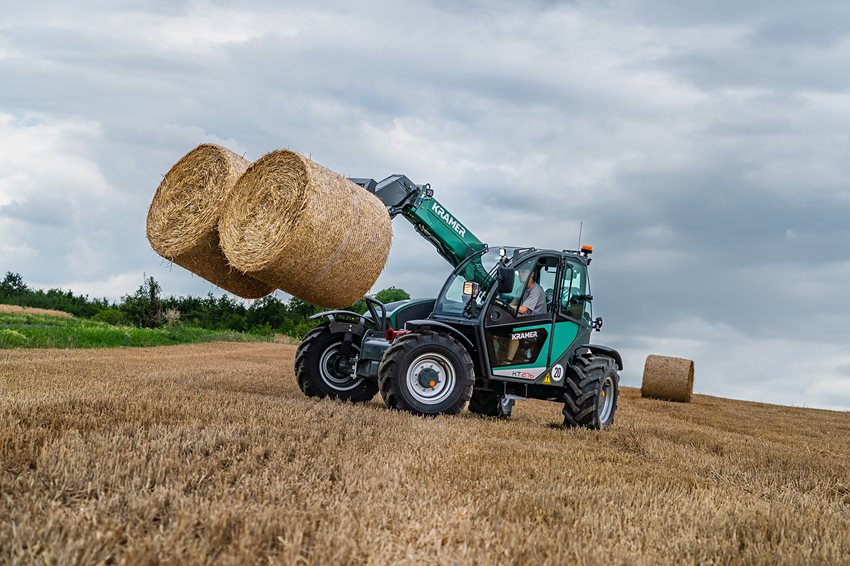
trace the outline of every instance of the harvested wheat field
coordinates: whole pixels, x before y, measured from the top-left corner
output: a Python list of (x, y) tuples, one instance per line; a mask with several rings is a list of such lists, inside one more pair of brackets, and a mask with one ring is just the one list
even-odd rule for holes
[(689, 405), (641, 399), (638, 390), (624, 389), (615, 427), (606, 432), (559, 430), (560, 406), (541, 402), (519, 403), (509, 423), (469, 415), (426, 419), (389, 411), (377, 402), (359, 406), (303, 398), (292, 373), (293, 345), (220, 343), (150, 349), (0, 351), (0, 562), (64, 563), (301, 563), (305, 564), (396, 563), (566, 564), (735, 562), (748, 563), (848, 563), (850, 553), (850, 414), (747, 403), (695, 395)]
[(27, 315), (34, 315), (49, 316), (69, 319), (74, 317), (70, 314), (66, 312), (56, 310), (36, 308), (23, 306), (14, 305), (0, 304), (0, 314)]

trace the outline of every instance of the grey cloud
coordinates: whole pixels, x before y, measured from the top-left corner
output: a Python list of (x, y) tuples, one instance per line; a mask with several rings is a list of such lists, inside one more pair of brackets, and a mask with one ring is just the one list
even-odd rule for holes
[(43, 195), (39, 200), (35, 201), (14, 202), (0, 207), (0, 215), (21, 221), (25, 221), (37, 225), (58, 228), (71, 226), (73, 219), (68, 216), (67, 203), (53, 199)]
[(644, 23), (662, 26), (705, 25), (716, 26), (742, 24), (754, 24), (770, 18), (793, 18), (806, 11), (816, 15), (809, 17), (827, 19), (846, 11), (843, 3), (830, 0), (815, 0), (803, 4), (789, 0), (751, 0), (747, 2), (741, 2), (734, 0), (717, 0), (713, 2), (702, 2), (698, 0), (663, 0), (652, 2), (651, 6), (644, 2), (633, 0), (612, 0), (607, 2), (591, 3), (591, 9), (601, 10), (608, 18), (626, 18)]
[(850, 9), (845, 5), (832, 3), (828, 8), (819, 10), (813, 9), (811, 4), (797, 4), (796, 9), (779, 14), (771, 13), (767, 14), (759, 27), (748, 37), (753, 45), (770, 47), (795, 46), (813, 46), (830, 47), (850, 35)]

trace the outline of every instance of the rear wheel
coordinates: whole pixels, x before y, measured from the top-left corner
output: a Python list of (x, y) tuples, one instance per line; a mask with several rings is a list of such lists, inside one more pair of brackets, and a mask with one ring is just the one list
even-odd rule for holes
[(495, 391), (475, 389), (469, 402), (468, 410), (473, 413), (484, 416), (496, 417), (502, 419), (506, 419), (510, 417), (515, 401), (498, 395)]
[(613, 424), (617, 405), (619, 390), (619, 377), (615, 360), (607, 357), (590, 355), (576, 358), (571, 370), (566, 376), (563, 396), (565, 402), (563, 410), (565, 427), (582, 427), (594, 429), (604, 429)]
[(474, 383), (474, 374), (472, 361), (467, 351), (457, 340), (446, 334), (429, 332), (400, 335), (385, 352), (379, 370), (379, 380), (380, 390), (385, 403), (389, 407), (422, 415), (459, 414), (471, 396)]
[(318, 327), (307, 334), (297, 350), (295, 361), (295, 372), (298, 384), (303, 393), (310, 397), (329, 398), (363, 402), (371, 400), (378, 391), (377, 382), (355, 377), (356, 362), (359, 352), (360, 337), (353, 335), (351, 343), (345, 346), (346, 332), (331, 332), (328, 326), (324, 325)]

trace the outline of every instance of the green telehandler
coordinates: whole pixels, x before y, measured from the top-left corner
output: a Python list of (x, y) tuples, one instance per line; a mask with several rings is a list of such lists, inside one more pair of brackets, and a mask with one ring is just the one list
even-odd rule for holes
[(350, 179), (382, 200), (392, 217), (402, 215), (454, 267), (436, 299), (423, 299), (384, 304), (366, 296), (368, 315), (338, 309), (314, 315), (324, 322), (305, 336), (296, 353), (295, 371), (299, 387), (308, 396), (366, 402), (379, 392), (388, 407), (421, 415), (458, 414), (467, 406), (472, 413), (507, 419), (516, 400), (533, 398), (563, 402), (564, 426), (604, 429), (613, 423), (617, 405), (622, 357), (610, 347), (590, 343), (591, 332), (601, 330), (602, 318), (593, 318), (588, 273), (592, 250), (589, 245), (573, 251), (485, 245), (435, 199), (429, 185), (415, 185), (404, 175), (394, 175), (380, 182), (370, 179)]

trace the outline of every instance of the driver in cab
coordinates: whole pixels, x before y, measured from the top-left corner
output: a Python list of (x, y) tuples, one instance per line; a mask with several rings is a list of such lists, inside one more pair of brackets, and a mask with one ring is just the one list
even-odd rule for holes
[(523, 316), (545, 314), (546, 308), (545, 291), (539, 284), (534, 281), (534, 272), (528, 272), (524, 273), (520, 272), (521, 276), (528, 275), (527, 288), (527, 292), (522, 302), (518, 308), (518, 314)]

